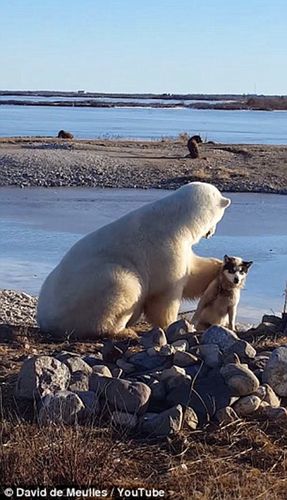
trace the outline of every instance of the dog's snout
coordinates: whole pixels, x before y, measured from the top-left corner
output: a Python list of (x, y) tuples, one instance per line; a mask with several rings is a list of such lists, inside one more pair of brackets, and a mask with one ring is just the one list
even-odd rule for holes
[(239, 283), (239, 278), (238, 277), (234, 277), (234, 283), (237, 284)]

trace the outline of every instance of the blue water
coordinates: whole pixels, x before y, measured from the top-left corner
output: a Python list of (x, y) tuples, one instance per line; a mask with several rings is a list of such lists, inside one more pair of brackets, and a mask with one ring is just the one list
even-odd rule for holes
[(89, 139), (101, 137), (122, 138), (157, 139), (164, 137), (174, 137), (183, 132), (190, 134), (199, 133), (204, 139), (227, 143), (287, 144), (287, 112), (249, 111), (233, 111), (211, 110), (137, 108), (102, 108), (96, 109), (92, 108), (60, 107), (50, 107), (40, 106), (34, 107), (1, 105), (0, 110), (0, 136), (56, 136), (60, 129), (65, 129), (73, 133), (76, 138), (85, 138)]
[[(45, 277), (59, 261), (72, 244), (85, 234), (146, 203), (168, 194), (164, 191), (152, 190), (131, 190), (80, 188), (66, 188), (54, 189), (30, 188), (21, 190), (16, 188), (0, 188), (0, 288), (13, 288), (37, 295)], [(221, 257), (225, 254), (238, 255), (248, 260), (254, 260), (241, 300), (239, 310), (240, 321), (258, 322), (262, 314), (274, 311), (278, 312), (282, 309), (287, 267), (287, 206), (286, 197), (277, 195), (236, 193), (227, 195), (232, 199), (232, 204), (221, 221), (214, 237), (209, 240), (202, 240), (195, 250), (199, 255)]]

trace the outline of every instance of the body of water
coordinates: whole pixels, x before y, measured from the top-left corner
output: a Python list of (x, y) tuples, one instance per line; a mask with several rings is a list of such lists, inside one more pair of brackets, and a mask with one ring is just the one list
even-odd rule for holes
[[(45, 277), (59, 261), (72, 244), (84, 235), (110, 222), (131, 210), (168, 194), (161, 190), (131, 190), (80, 188), (62, 188), (54, 189), (30, 188), (21, 190), (16, 188), (0, 188), (0, 288), (16, 289), (37, 295)], [(253, 260), (254, 264), (251, 268), (244, 291), (243, 289), (239, 310), (239, 320), (258, 323), (263, 313), (280, 312), (283, 304), (283, 293), (287, 277), (286, 273), (287, 253), (287, 209), (286, 198), (278, 195), (262, 194), (246, 194), (236, 193), (230, 195), (232, 204), (221, 221), (214, 237), (209, 240), (203, 240), (194, 249), (199, 255), (223, 258), (224, 254), (241, 256), (247, 260)]]
[(171, 109), (141, 108), (100, 108), (50, 107), (40, 106), (34, 107), (2, 105), (0, 109), (0, 137), (15, 136), (56, 136), (60, 129), (64, 129), (73, 133), (76, 138), (89, 139), (104, 137), (115, 138), (125, 138), (150, 140), (165, 137), (175, 137), (184, 132), (191, 134), (199, 133), (204, 139), (225, 143), (287, 144), (287, 112), (246, 111), (200, 110), (179, 108)]

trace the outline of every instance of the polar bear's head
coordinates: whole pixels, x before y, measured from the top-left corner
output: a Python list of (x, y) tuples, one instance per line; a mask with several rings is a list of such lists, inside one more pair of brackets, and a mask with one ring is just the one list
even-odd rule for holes
[(214, 186), (212, 184), (200, 182), (192, 182), (182, 187), (178, 190), (176, 192), (181, 205), (181, 212), (184, 211), (186, 222), (192, 235), (194, 242), (198, 242), (203, 237), (209, 238), (215, 233), (217, 224), (222, 218), (226, 208), (230, 205), (231, 201), (229, 198), (224, 197), (218, 189)]

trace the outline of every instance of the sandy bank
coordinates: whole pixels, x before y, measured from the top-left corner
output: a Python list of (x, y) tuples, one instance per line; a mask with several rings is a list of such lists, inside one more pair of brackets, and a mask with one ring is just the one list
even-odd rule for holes
[(104, 140), (81, 140), (65, 141), (52, 138), (1, 138), (0, 143), (0, 186), (17, 186), (21, 187), (36, 186), (52, 187), (61, 186), (83, 186), (117, 188), (152, 188), (175, 189), (188, 182), (197, 180), (214, 183), (221, 190), (232, 192), (266, 192), (287, 194), (287, 146), (254, 145), (204, 144), (200, 146), (200, 157), (196, 159), (187, 158), (186, 138), (174, 140), (148, 141)]

